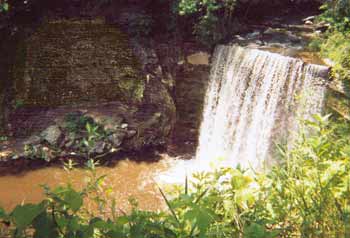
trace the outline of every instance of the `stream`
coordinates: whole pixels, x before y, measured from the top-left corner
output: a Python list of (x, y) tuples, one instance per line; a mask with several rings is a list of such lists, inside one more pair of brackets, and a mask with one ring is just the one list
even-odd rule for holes
[[(165, 155), (166, 158), (156, 162), (138, 162), (126, 159), (120, 161), (112, 167), (100, 166), (96, 168), (96, 172), (97, 176), (107, 175), (102, 186), (106, 191), (110, 190), (109, 199), (116, 199), (118, 210), (128, 211), (130, 207), (128, 200), (131, 196), (138, 201), (140, 209), (151, 210), (156, 210), (162, 207), (163, 201), (155, 180), (156, 176), (167, 170), (173, 161)], [(69, 183), (76, 189), (81, 189), (87, 184), (91, 171), (84, 169), (75, 169), (72, 171), (67, 171), (61, 167), (47, 167), (12, 175), (0, 176), (0, 206), (9, 211), (13, 209), (16, 205), (23, 203), (36, 203), (40, 201), (44, 198), (43, 188), (39, 185), (47, 185), (52, 188)], [(86, 201), (87, 208), (92, 208), (93, 205), (91, 201)]]

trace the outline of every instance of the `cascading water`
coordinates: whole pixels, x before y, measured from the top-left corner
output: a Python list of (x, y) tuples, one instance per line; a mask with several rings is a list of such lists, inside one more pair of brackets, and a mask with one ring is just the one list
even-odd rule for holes
[(291, 141), (291, 131), (296, 131), (298, 127), (297, 119), (309, 119), (313, 114), (322, 112), (325, 90), (325, 79), (328, 74), (328, 67), (304, 63), (299, 59), (292, 58), (260, 50), (243, 48), (238, 46), (218, 46), (215, 50), (209, 85), (207, 91), (200, 133), (199, 144), (197, 149), (196, 160), (201, 166), (207, 166), (212, 161), (219, 158), (223, 161), (224, 165), (235, 166), (239, 164), (245, 167), (261, 168), (265, 162), (269, 162), (272, 154), (273, 141), (283, 139)]

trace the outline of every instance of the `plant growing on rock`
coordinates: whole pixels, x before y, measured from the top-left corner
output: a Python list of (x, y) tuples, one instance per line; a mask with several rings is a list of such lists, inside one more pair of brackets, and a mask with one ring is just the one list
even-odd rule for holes
[(64, 125), (64, 129), (68, 135), (67, 140), (66, 146), (69, 147), (74, 148), (84, 154), (88, 160), (92, 159), (94, 154), (99, 154), (99, 156), (103, 156), (106, 148), (105, 149), (106, 145), (105, 141), (109, 134), (108, 132), (103, 129), (102, 125), (95, 122), (93, 118), (84, 115), (68, 114), (65, 118)]
[[(85, 138), (83, 138), (82, 143), (84, 148), (86, 152), (87, 159), (89, 160), (91, 159), (91, 155), (95, 152), (96, 148), (96, 143), (104, 136), (98, 132), (99, 128), (99, 126), (97, 125), (92, 125), (89, 123), (87, 123), (86, 126), (86, 132), (87, 134)], [(102, 150), (103, 153), (103, 147), (101, 150)]]
[(180, 0), (177, 7), (178, 14), (183, 15), (189, 15), (196, 16), (197, 20), (194, 26), (193, 32), (199, 41), (205, 45), (210, 46), (227, 36), (227, 29), (233, 28), (233, 22), (234, 10), (237, 4), (237, 0), (226, 0), (222, 1), (218, 0)]
[(337, 0), (335, 1), (326, 1), (324, 5), (320, 8), (324, 11), (319, 17), (318, 15), (318, 21), (322, 23), (327, 23), (329, 26), (328, 30), (319, 38), (315, 39), (313, 42), (318, 42), (317, 45), (319, 45), (321, 55), (328, 58), (332, 60), (335, 64), (332, 70), (334, 77), (343, 80), (350, 80), (350, 56), (349, 58), (350, 48), (349, 40), (350, 32), (350, 2), (346, 0)]

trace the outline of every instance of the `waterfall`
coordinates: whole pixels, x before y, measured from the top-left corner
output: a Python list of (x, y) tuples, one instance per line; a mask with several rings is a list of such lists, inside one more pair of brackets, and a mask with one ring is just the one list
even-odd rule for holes
[(201, 165), (207, 165), (212, 161), (220, 158), (225, 165), (259, 168), (265, 165), (271, 161), (275, 141), (292, 141), (292, 131), (297, 131), (299, 119), (310, 119), (313, 114), (322, 112), (325, 93), (325, 80), (328, 75), (328, 67), (305, 63), (301, 60), (255, 49), (249, 49), (236, 46), (217, 46), (213, 58), (210, 79), (206, 95), (196, 159)]

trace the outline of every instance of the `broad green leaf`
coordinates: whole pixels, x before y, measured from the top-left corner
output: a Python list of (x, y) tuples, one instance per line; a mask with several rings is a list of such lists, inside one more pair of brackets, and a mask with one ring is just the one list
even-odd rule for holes
[(35, 230), (34, 237), (35, 238), (54, 238), (58, 237), (58, 232), (54, 222), (53, 223), (52, 216), (48, 214), (45, 212), (44, 212), (34, 219), (33, 226)]
[(210, 224), (214, 219), (214, 218), (211, 211), (209, 209), (198, 207), (200, 206), (194, 205), (194, 208), (185, 213), (184, 218), (187, 220), (193, 225), (197, 226), (200, 231), (201, 235), (205, 234), (205, 233), (208, 228)]
[(58, 225), (61, 229), (63, 229), (67, 226), (69, 221), (67, 220), (68, 219), (62, 216), (58, 217), (56, 217), (56, 221)]
[(75, 212), (79, 210), (83, 204), (83, 199), (81, 194), (77, 192), (72, 189), (71, 189), (64, 193), (64, 194), (63, 198), (65, 202), (69, 207), (70, 208)]
[(113, 224), (111, 224), (105, 221), (100, 218), (93, 218), (90, 222), (90, 226), (94, 227), (101, 230), (111, 229), (113, 228)]
[(6, 219), (8, 216), (4, 209), (0, 207), (0, 219)]
[(71, 217), (70, 221), (69, 219), (68, 228), (72, 231), (78, 231), (80, 229), (79, 218), (77, 217)]
[(116, 220), (117, 224), (122, 225), (127, 224), (129, 221), (128, 217), (124, 216), (120, 216), (119, 218), (118, 216), (117, 222)]
[(15, 208), (11, 214), (11, 218), (12, 217), (14, 222), (19, 229), (23, 229), (25, 228), (32, 223), (35, 218), (40, 214), (45, 211), (46, 208), (43, 202), (39, 204), (35, 205), (34, 204), (30, 204), (20, 205)]

